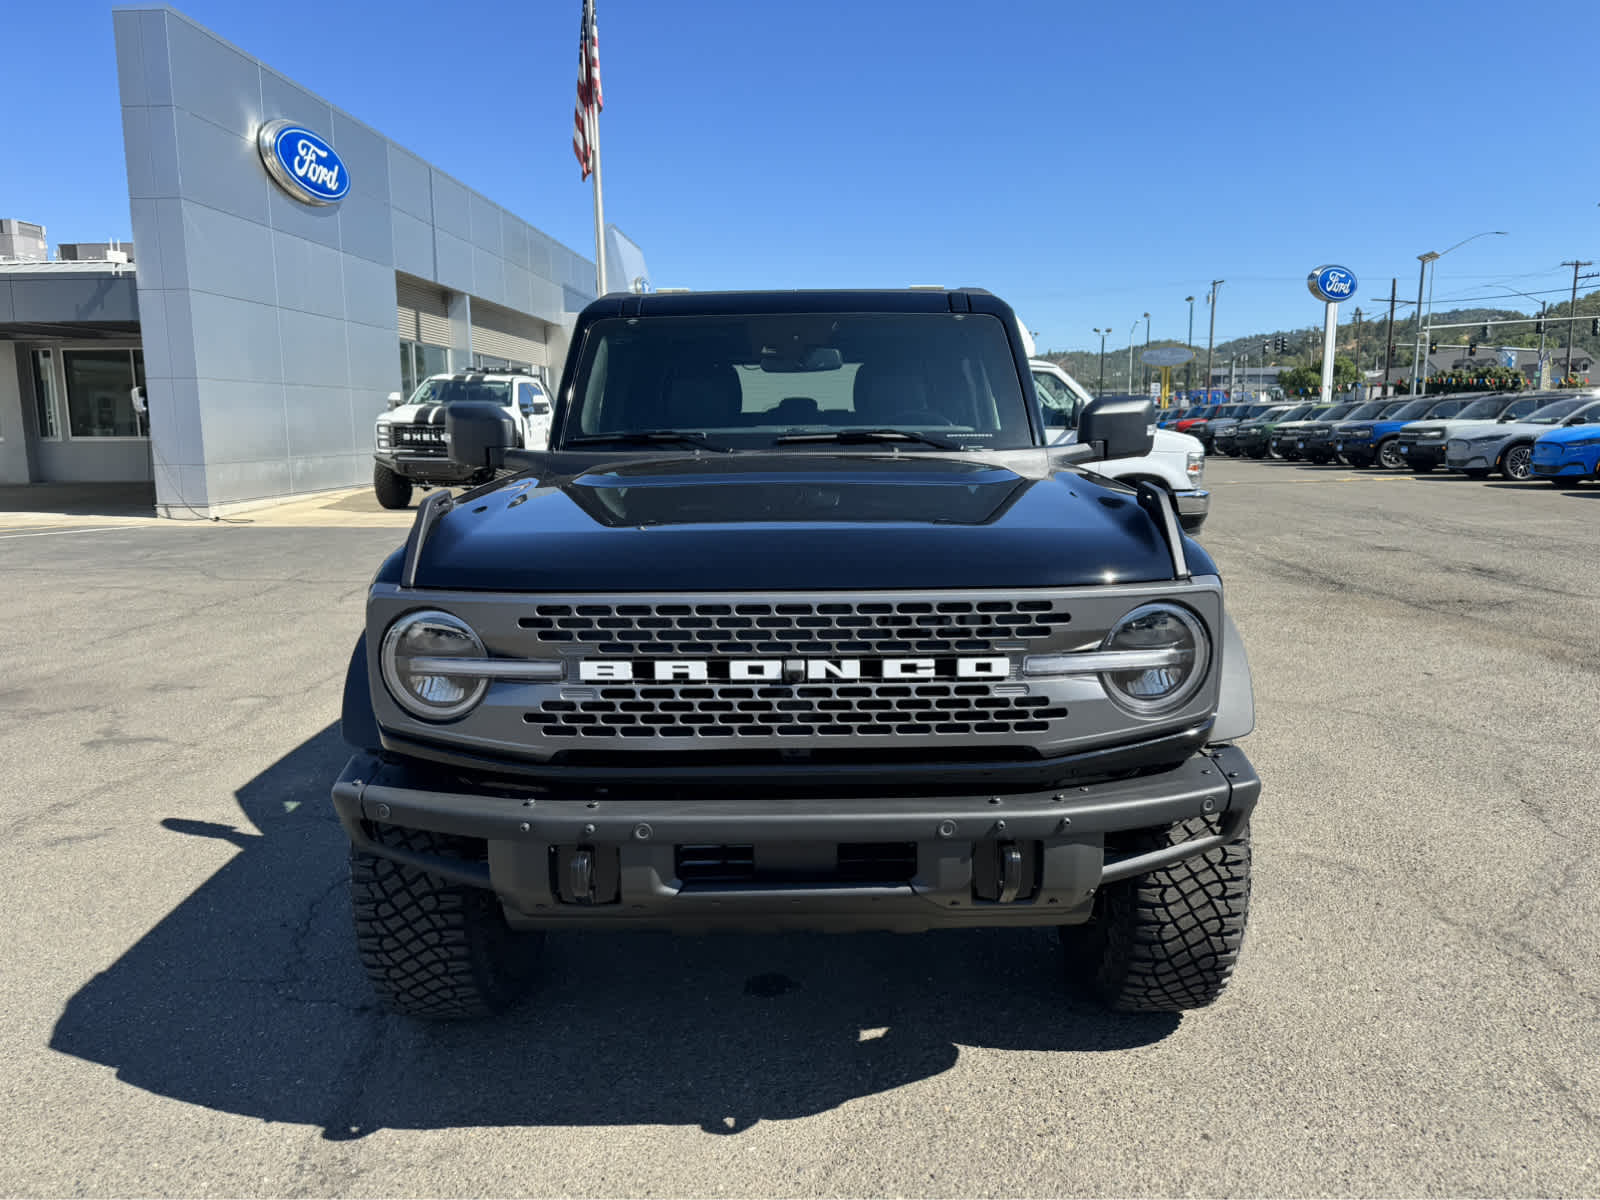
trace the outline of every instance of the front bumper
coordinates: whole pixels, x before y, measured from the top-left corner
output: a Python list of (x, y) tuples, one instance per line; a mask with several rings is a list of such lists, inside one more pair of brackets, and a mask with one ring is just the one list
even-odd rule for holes
[(1209, 513), (1210, 497), (1209, 491), (1200, 489), (1175, 491), (1171, 494), (1181, 525), (1186, 532), (1196, 532), (1202, 527)]
[(415, 482), (450, 484), (461, 484), (469, 482), (479, 473), (475, 469), (455, 462), (447, 458), (428, 456), (417, 456), (384, 452), (375, 454), (375, 460), (397, 474)]
[[(774, 797), (746, 793), (692, 800), (609, 795), (568, 798), (540, 789), (471, 784), (454, 775), (450, 790), (439, 790), (443, 777), (364, 753), (351, 759), (331, 793), (340, 820), (355, 847), (497, 894), (514, 928), (596, 927), (921, 930), (938, 927), (1070, 924), (1088, 920), (1097, 888), (1200, 853), (1238, 835), (1259, 797), (1260, 781), (1242, 751), (1221, 745), (1193, 755), (1174, 768), (1129, 779), (1048, 790), (977, 795)], [(1217, 834), (1134, 857), (1106, 851), (1107, 836), (1203, 816), (1219, 818)], [(462, 858), (417, 854), (384, 843), (380, 826), (424, 829), (468, 839)]]
[(1464, 451), (1446, 452), (1445, 463), (1448, 469), (1455, 471), (1491, 471), (1499, 458), (1494, 449), (1469, 448)]
[(1600, 458), (1592, 461), (1582, 457), (1572, 456), (1561, 458), (1550, 457), (1544, 458), (1539, 457), (1536, 452), (1531, 464), (1534, 475), (1544, 478), (1563, 478), (1580, 479), (1596, 474), (1600, 467)]
[(1425, 442), (1402, 440), (1399, 444), (1399, 452), (1409, 465), (1424, 467), (1436, 467), (1445, 461), (1445, 446), (1443, 442)]

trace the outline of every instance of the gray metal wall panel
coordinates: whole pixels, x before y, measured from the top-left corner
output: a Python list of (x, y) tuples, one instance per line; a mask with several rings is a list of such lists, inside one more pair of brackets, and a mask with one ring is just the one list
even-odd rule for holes
[(12, 282), (12, 320), (19, 322), (126, 322), (139, 320), (134, 276), (130, 273), (113, 278), (77, 275), (56, 277), (30, 275), (14, 278)]
[(141, 63), (144, 79), (145, 102), (151, 106), (174, 104), (169, 49), (166, 24), (168, 15), (165, 11), (138, 12), (141, 35), (140, 41)]
[(347, 254), (392, 267), (394, 262), (394, 247), (392, 231), (392, 211), (385, 197), (379, 194), (356, 190), (353, 188), (336, 209), (340, 248)]
[(430, 169), (433, 217), (436, 229), (469, 243), (471, 239), (470, 193), (464, 186), (435, 169)]
[(10, 280), (6, 278), (0, 278), (0, 322), (11, 322), (14, 318), (14, 306), (12, 296), (12, 288)]
[[(339, 206), (310, 206), (296, 202), (275, 186), (270, 186), (268, 193), (268, 207), (271, 227), (339, 249)], [(266, 176), (264, 171), (258, 171), (264, 181)]]
[(402, 210), (431, 227), (432, 222), (431, 173), (429, 166), (421, 159), (391, 143), (388, 148), (390, 202), (397, 209)]
[(181, 204), (190, 288), (268, 305), (279, 304), (279, 293), (273, 249), (274, 234), (266, 226), (185, 200)]
[(276, 307), (191, 290), (188, 294), (197, 377), (208, 380), (278, 383), (282, 381), (282, 357)]
[(122, 106), (145, 106), (150, 103), (146, 84), (141, 41), (142, 33), (139, 12), (124, 10), (112, 10), (113, 35), (118, 73), (119, 96)]
[(365, 125), (337, 109), (332, 109), (329, 139), (347, 166), (352, 192), (360, 192), (377, 197), (386, 204), (391, 202), (389, 142), (380, 135)]
[(342, 318), (329, 318), (288, 309), (278, 309), (279, 332), (283, 348), (282, 379), (284, 383), (344, 387), (348, 385), (347, 334), (349, 328)]
[(436, 280), (446, 287), (464, 293), (471, 293), (473, 286), (473, 248), (469, 242), (454, 236), (440, 228), (435, 228), (435, 238)]
[(285, 410), (285, 389), (275, 383), (228, 381), (201, 379), (199, 383), (199, 403), (207, 464), (246, 462), (283, 462), (288, 455)]
[(342, 291), (344, 319), (352, 323), (377, 327), (392, 335), (396, 333), (396, 284), (394, 270), (352, 255), (343, 255), (337, 260), (343, 272)]
[(496, 304), (504, 304), (504, 262), (499, 256), (474, 246), (473, 251), (473, 284), (468, 290), (474, 295)]
[(165, 22), (167, 47), (174, 68), (170, 71), (172, 105), (199, 116), (242, 139), (250, 139), (262, 118), (261, 68), (259, 64), (223, 42), (214, 35), (175, 13), (169, 13)]
[(499, 257), (502, 252), (502, 231), (501, 224), (502, 210), (477, 192), (471, 192), (470, 199), (471, 242), (477, 247)]
[(269, 193), (278, 194), (262, 168), (254, 144), (191, 112), (179, 109), (175, 119), (177, 156), (182, 195), (186, 198), (259, 223), (267, 223)]
[(261, 96), (256, 118), (245, 130), (245, 134), (253, 139), (256, 128), (264, 120), (286, 119), (301, 124), (325, 137), (330, 135), (333, 110), (328, 103), (274, 71), (262, 66), (259, 70)]
[(502, 212), (502, 239), (503, 255), (508, 265), (526, 269), (529, 265), (529, 230), (527, 224), (508, 212)]
[(284, 387), (288, 450), (289, 456), (301, 458), (350, 454), (356, 451), (350, 417), (350, 396), (348, 386), (325, 387), (295, 384)]
[(391, 208), (394, 266), (396, 270), (424, 278), (433, 278), (436, 270), (432, 226), (398, 208)]
[[(346, 257), (333, 248), (283, 232), (271, 232), (276, 275), (277, 304), (282, 307), (333, 317), (345, 315), (349, 302), (347, 294), (345, 269)], [(392, 290), (392, 272), (369, 264), (369, 268), (384, 276), (384, 295)]]

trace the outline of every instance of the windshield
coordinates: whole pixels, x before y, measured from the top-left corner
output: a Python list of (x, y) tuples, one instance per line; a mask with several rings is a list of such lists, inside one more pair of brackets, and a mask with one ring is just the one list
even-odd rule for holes
[(1492, 419), (1498, 416), (1505, 406), (1503, 398), (1498, 397), (1477, 400), (1460, 410), (1457, 415), (1457, 419)]
[(511, 392), (510, 381), (463, 380), (450, 378), (430, 378), (422, 382), (412, 394), (409, 403), (415, 405), (446, 405), (464, 401), (487, 402), (503, 406), (508, 404)]
[(1408, 420), (1420, 418), (1425, 415), (1434, 401), (1422, 399), (1407, 402), (1384, 414), (1387, 417), (1399, 420)]
[(1308, 413), (1312, 411), (1312, 405), (1304, 405), (1288, 409), (1280, 413), (1268, 414), (1268, 419), (1273, 421), (1284, 422), (1302, 419)]
[[(1003, 325), (990, 314), (800, 314), (616, 317), (594, 322), (584, 342), (578, 371), (579, 391), (565, 420), (562, 440), (665, 431), (714, 435), (717, 443), (734, 448), (767, 448), (786, 435), (893, 429), (929, 434), (965, 449), (1014, 448), (1034, 445), (1021, 385)], [(920, 449), (908, 441), (901, 450)]]
[(1431, 418), (1441, 419), (1453, 417), (1461, 408), (1463, 402), (1458, 400), (1440, 401), (1429, 409), (1426, 415)]
[(1369, 419), (1378, 416), (1386, 406), (1380, 402), (1369, 402), (1358, 406), (1352, 411), (1346, 415), (1346, 419), (1353, 420)]
[(1320, 415), (1322, 419), (1331, 420), (1337, 420), (1352, 415), (1359, 406), (1354, 403), (1346, 403), (1335, 406), (1330, 410)]
[(1585, 405), (1586, 401), (1579, 399), (1563, 399), (1544, 406), (1525, 418), (1528, 423), (1541, 424), (1555, 424)]

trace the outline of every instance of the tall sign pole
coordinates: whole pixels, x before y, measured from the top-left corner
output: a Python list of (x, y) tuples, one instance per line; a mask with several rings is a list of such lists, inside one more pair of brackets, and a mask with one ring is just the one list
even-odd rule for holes
[(1322, 401), (1327, 402), (1332, 399), (1337, 330), (1338, 303), (1353, 298), (1357, 288), (1357, 280), (1353, 273), (1346, 268), (1330, 265), (1317, 268), (1308, 275), (1307, 284), (1312, 295), (1324, 302), (1325, 308), (1321, 385)]
[(599, 127), (599, 117), (603, 106), (594, 0), (584, 0), (580, 36), (580, 63), (577, 81), (577, 95), (573, 144), (584, 178), (593, 177), (593, 197), (595, 216), (596, 263), (596, 295), (606, 293), (606, 256)]
[(1391, 295), (1386, 332), (1386, 347), (1383, 383), (1380, 395), (1387, 396), (1388, 392), (1394, 347), (1393, 334), (1393, 326), (1395, 309), (1397, 298), (1397, 278), (1391, 278)]

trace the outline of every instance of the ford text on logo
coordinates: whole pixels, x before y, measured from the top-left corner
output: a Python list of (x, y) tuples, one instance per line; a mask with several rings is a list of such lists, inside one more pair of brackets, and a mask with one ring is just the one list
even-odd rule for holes
[(784, 683), (852, 681), (865, 679), (896, 680), (954, 679), (981, 680), (1005, 680), (1011, 666), (1007, 657), (845, 659), (593, 660), (580, 660), (579, 678), (588, 683), (660, 682), (723, 682)]
[(1308, 288), (1315, 297), (1329, 303), (1339, 303), (1352, 298), (1356, 292), (1357, 282), (1355, 275), (1347, 269), (1339, 266), (1324, 266), (1318, 268), (1307, 277)]
[(334, 205), (348, 193), (350, 186), (348, 171), (335, 150), (320, 136), (289, 121), (277, 120), (263, 125), (257, 135), (258, 150), (265, 166), (276, 182), (292, 197), (306, 204), (319, 205)]

